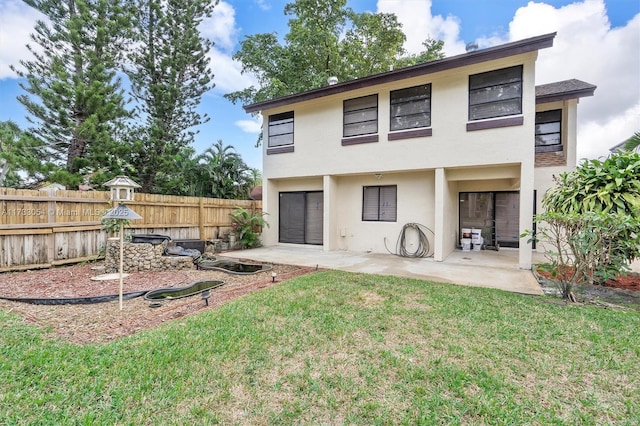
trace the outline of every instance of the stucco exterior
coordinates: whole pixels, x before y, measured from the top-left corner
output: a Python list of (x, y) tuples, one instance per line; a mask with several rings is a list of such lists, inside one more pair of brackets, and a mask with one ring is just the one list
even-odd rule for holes
[[(552, 175), (575, 167), (576, 99), (536, 103), (535, 68), (538, 46), (549, 47), (553, 38), (552, 34), (484, 53), (484, 57), (471, 53), (449, 59), (442, 64), (418, 68), (404, 79), (392, 72), (356, 85), (349, 83), (344, 86), (254, 105), (244, 108), (251, 112), (260, 111), (265, 119), (263, 141), (263, 209), (271, 226), (263, 230), (263, 245), (268, 246), (280, 243), (280, 194), (299, 191), (322, 192), (322, 245), (325, 250), (343, 250), (384, 253), (393, 248), (405, 223), (420, 223), (433, 232), (428, 237), (435, 260), (441, 261), (458, 248), (460, 236), (459, 199), (461, 192), (504, 191), (519, 191), (519, 211), (517, 229), (521, 233), (533, 226), (534, 190), (538, 193), (537, 203), (551, 183)], [(514, 66), (522, 66), (521, 114), (507, 118), (469, 121), (469, 80), (472, 75)], [(431, 84), (431, 126), (425, 131), (404, 134), (390, 131), (390, 95), (391, 91), (425, 84)], [(535, 168), (536, 152), (534, 140), (536, 110), (563, 109), (563, 155), (566, 161), (562, 166)], [(358, 139), (343, 137), (343, 104), (345, 100), (376, 94), (378, 98), (377, 133), (372, 137)], [(394, 184), (397, 189), (397, 218), (388, 222), (363, 220), (363, 188)], [(293, 111), (293, 143), (285, 149), (269, 147), (268, 116)], [(531, 267), (532, 248), (523, 237), (519, 242), (519, 267), (527, 269)], [(478, 124), (489, 128), (473, 130)]]

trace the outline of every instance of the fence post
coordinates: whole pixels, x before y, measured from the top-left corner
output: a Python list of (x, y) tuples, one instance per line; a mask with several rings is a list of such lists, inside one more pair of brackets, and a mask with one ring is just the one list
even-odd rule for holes
[(200, 196), (199, 203), (199, 239), (202, 240), (206, 240), (204, 222), (205, 218), (204, 211), (204, 198)]
[[(45, 263), (51, 263), (56, 260), (55, 239), (55, 233), (52, 231), (50, 235), (48, 235), (46, 239), (47, 249), (47, 258)], [(55, 225), (57, 221), (57, 204), (54, 198), (47, 202), (47, 209), (48, 223)], [(44, 191), (49, 197), (55, 197), (56, 193), (56, 189), (49, 189)]]

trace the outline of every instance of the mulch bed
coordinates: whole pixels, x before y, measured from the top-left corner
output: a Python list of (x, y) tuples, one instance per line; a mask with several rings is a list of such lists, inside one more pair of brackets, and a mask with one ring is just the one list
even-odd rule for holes
[[(199, 295), (163, 302), (160, 307), (151, 308), (151, 303), (140, 297), (124, 301), (124, 309), (120, 311), (118, 301), (87, 305), (36, 305), (0, 299), (0, 309), (21, 314), (25, 320), (46, 330), (49, 337), (59, 338), (80, 344), (106, 342), (157, 326), (165, 322), (178, 319), (218, 307), (227, 302), (259, 290), (271, 287), (291, 278), (311, 273), (316, 269), (289, 265), (273, 264), (271, 270), (249, 275), (238, 275), (217, 271), (201, 271), (145, 272), (131, 273), (123, 282), (123, 292), (145, 291), (170, 287), (182, 287), (201, 280), (223, 280), (225, 284), (211, 292), (208, 307)], [(0, 274), (0, 297), (11, 298), (62, 298), (95, 296), (119, 294), (119, 280), (95, 281), (90, 278), (103, 274), (101, 262), (48, 269)], [(576, 292), (582, 302), (601, 304), (612, 307), (618, 303), (640, 305), (640, 274), (630, 273), (607, 282), (605, 286), (577, 285)], [(547, 273), (537, 270), (541, 285), (552, 292), (554, 288)], [(271, 278), (271, 271), (277, 274), (275, 281)]]
[[(271, 270), (248, 275), (229, 274), (221, 271), (208, 271), (142, 272), (132, 273), (123, 280), (123, 292), (144, 291), (170, 287), (183, 287), (200, 280), (223, 280), (225, 284), (211, 292), (208, 307), (200, 295), (162, 302), (160, 307), (151, 308), (151, 303), (140, 297), (125, 301), (121, 312), (118, 301), (86, 305), (37, 305), (0, 299), (0, 309), (21, 314), (26, 321), (47, 330), (47, 335), (78, 343), (90, 343), (105, 342), (157, 326), (165, 322), (212, 309), (244, 295), (279, 284), (288, 279), (313, 272), (316, 268), (305, 268), (296, 266), (273, 264)], [(119, 293), (119, 280), (95, 281), (90, 278), (104, 273), (100, 263), (87, 264), (22, 272), (0, 273), (0, 298), (65, 298), (110, 295)], [(274, 281), (271, 275), (273, 271), (277, 274)]]
[[(640, 274), (633, 272), (629, 272), (620, 275), (614, 279), (607, 280), (603, 285), (597, 285), (577, 284), (573, 291), (579, 302), (592, 304), (615, 308), (616, 307), (633, 307), (634, 310), (640, 310)], [(557, 294), (557, 288), (553, 282), (552, 275), (548, 272), (538, 269), (534, 270), (542, 287), (546, 294)]]

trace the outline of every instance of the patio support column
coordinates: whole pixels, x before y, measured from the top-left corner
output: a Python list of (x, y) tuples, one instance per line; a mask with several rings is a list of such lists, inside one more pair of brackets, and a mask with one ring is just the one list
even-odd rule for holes
[(279, 216), (278, 205), (279, 200), (277, 184), (269, 179), (267, 178), (263, 178), (262, 187), (263, 185), (262, 211), (267, 214), (266, 219), (270, 226), (268, 227), (264, 227), (262, 233), (262, 242), (265, 247), (276, 245), (278, 242), (278, 237), (279, 229), (278, 220)]
[(435, 216), (434, 243), (434, 260), (439, 262), (443, 261), (445, 257), (444, 242), (445, 231), (446, 195), (448, 189), (445, 171), (442, 167), (435, 170)]
[(337, 197), (337, 177), (329, 175), (323, 175), (323, 250), (326, 251), (338, 250), (338, 228), (337, 230), (338, 219), (337, 206), (338, 208)]
[[(533, 178), (534, 174), (534, 166), (532, 161), (528, 163), (521, 163), (520, 196), (519, 215), (519, 220), (520, 224), (519, 229), (520, 235), (528, 229), (529, 231), (533, 226), (534, 196), (534, 187), (535, 183)], [(531, 269), (532, 263), (532, 247), (531, 243), (527, 243), (528, 237), (519, 238), (519, 268), (524, 269)]]
[[(566, 154), (566, 165), (573, 165), (577, 164), (577, 155), (576, 151), (577, 145), (577, 121), (577, 109), (578, 99), (573, 99), (569, 100), (565, 100), (563, 110), (566, 116), (562, 117), (562, 133), (568, 136), (565, 144)], [(572, 131), (568, 129), (575, 129)]]

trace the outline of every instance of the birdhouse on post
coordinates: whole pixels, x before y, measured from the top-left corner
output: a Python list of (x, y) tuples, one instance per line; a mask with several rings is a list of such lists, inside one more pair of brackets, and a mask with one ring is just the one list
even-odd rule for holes
[(140, 188), (141, 186), (126, 176), (120, 175), (103, 184), (105, 186), (110, 188), (110, 201), (118, 203), (122, 203), (134, 200), (134, 192), (135, 188)]

